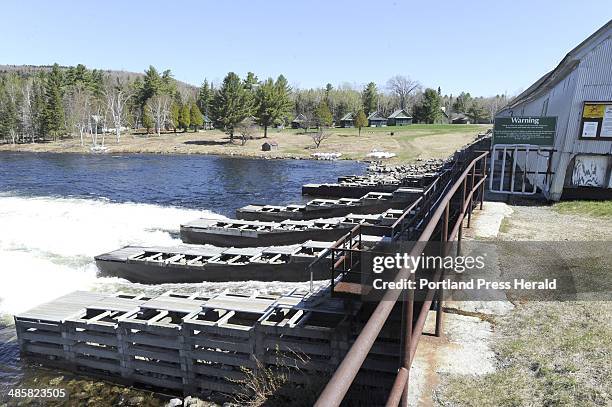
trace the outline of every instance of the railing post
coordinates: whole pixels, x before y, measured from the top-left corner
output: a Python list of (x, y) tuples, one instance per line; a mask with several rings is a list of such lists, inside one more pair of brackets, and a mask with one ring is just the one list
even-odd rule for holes
[(465, 217), (466, 204), (465, 199), (466, 201), (467, 180), (464, 178), (462, 186), (462, 194), (461, 207), (461, 211), (459, 219), (459, 225), (457, 243), (457, 251), (456, 253), (458, 257), (461, 252), (461, 248), (462, 234), (464, 215)]
[(332, 293), (333, 293), (335, 285), (334, 282), (334, 275), (335, 263), (335, 259), (334, 252), (335, 254), (335, 249), (332, 248), (331, 251), (331, 267), (330, 265), (331, 273), (331, 285)]
[[(414, 291), (408, 288), (408, 299), (406, 314), (406, 331), (404, 341), (404, 357), (403, 366), (407, 371), (406, 383), (405, 383), (400, 404), (403, 407), (408, 407), (409, 386), (409, 382), (411, 363), (411, 346), (413, 330), (414, 300)], [(412, 272), (409, 281), (414, 280), (414, 275)]]
[[(442, 307), (443, 290), (439, 289), (437, 293), (437, 307), (435, 325), (435, 336), (440, 337), (442, 333), (442, 326), (443, 318)], [(443, 257), (446, 253), (446, 247), (448, 240), (448, 234), (449, 212), (450, 200), (446, 205), (444, 216), (444, 221), (443, 230), (441, 238), (441, 245), (440, 250)], [(443, 280), (444, 276), (444, 268), (442, 268), (441, 273), (440, 279)]]

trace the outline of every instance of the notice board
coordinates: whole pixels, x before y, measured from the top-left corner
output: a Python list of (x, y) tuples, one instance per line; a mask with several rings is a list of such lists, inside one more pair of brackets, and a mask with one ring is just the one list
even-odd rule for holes
[(582, 115), (580, 129), (579, 138), (585, 140), (591, 139), (612, 138), (612, 102), (594, 101), (587, 101), (583, 103)]

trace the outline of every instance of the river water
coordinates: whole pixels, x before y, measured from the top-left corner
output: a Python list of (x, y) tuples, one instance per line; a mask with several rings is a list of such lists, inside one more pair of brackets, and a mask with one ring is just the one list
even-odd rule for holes
[(0, 153), (0, 387), (10, 386), (23, 375), (11, 326), (12, 315), (75, 290), (117, 291), (159, 293), (169, 290), (188, 292), (219, 292), (229, 288), (236, 291), (257, 289), (263, 292), (278, 292), (295, 287), (295, 283), (262, 283), (256, 282), (146, 285), (134, 284), (118, 278), (98, 277), (93, 256), (130, 244), (157, 245), (172, 245), (180, 242), (177, 236), (180, 223), (200, 217), (214, 217), (233, 216), (235, 209), (250, 203), (282, 204), (302, 201), (301, 185), (310, 182), (333, 182), (341, 175), (364, 173), (365, 164), (351, 161), (269, 160), (205, 156), (169, 155), (90, 155), (68, 154)]

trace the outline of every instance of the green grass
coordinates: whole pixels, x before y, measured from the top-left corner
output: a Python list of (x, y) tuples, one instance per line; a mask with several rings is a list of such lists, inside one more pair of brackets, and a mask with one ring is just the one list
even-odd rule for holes
[(520, 305), (512, 312), (496, 320), (496, 339), (494, 349), (500, 361), (499, 370), (480, 376), (459, 375), (446, 377), (435, 395), (439, 405), (450, 406), (516, 407), (522, 406), (609, 406), (612, 402), (612, 395), (608, 387), (612, 380), (612, 371), (608, 359), (612, 349), (612, 323), (609, 317), (612, 313), (612, 305), (608, 302), (541, 302), (535, 301)]
[(612, 200), (607, 201), (570, 201), (560, 202), (554, 205), (553, 209), (559, 213), (564, 214), (572, 214), (587, 215), (597, 217), (612, 217)]
[[(366, 127), (362, 128), (362, 134), (365, 132), (377, 132), (390, 133), (388, 132), (401, 133), (407, 132), (421, 135), (446, 134), (453, 133), (457, 133), (474, 132), (474, 134), (485, 131), (492, 125), (471, 125), (435, 124), (412, 124), (414, 125), (400, 126), (374, 127)], [(340, 135), (354, 135), (358, 134), (358, 128), (347, 128), (336, 127), (328, 130)], [(283, 132), (303, 133), (304, 129), (298, 129), (284, 128)], [(268, 134), (273, 134), (279, 130), (271, 129)], [(317, 130), (313, 128), (307, 132), (314, 132)]]

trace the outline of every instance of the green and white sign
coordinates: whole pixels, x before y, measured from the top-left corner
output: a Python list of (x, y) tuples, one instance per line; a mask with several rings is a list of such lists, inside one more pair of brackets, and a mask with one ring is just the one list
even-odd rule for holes
[(494, 123), (493, 138), (493, 144), (528, 144), (542, 146), (552, 146), (554, 142), (557, 118), (555, 117), (501, 117), (495, 119)]

